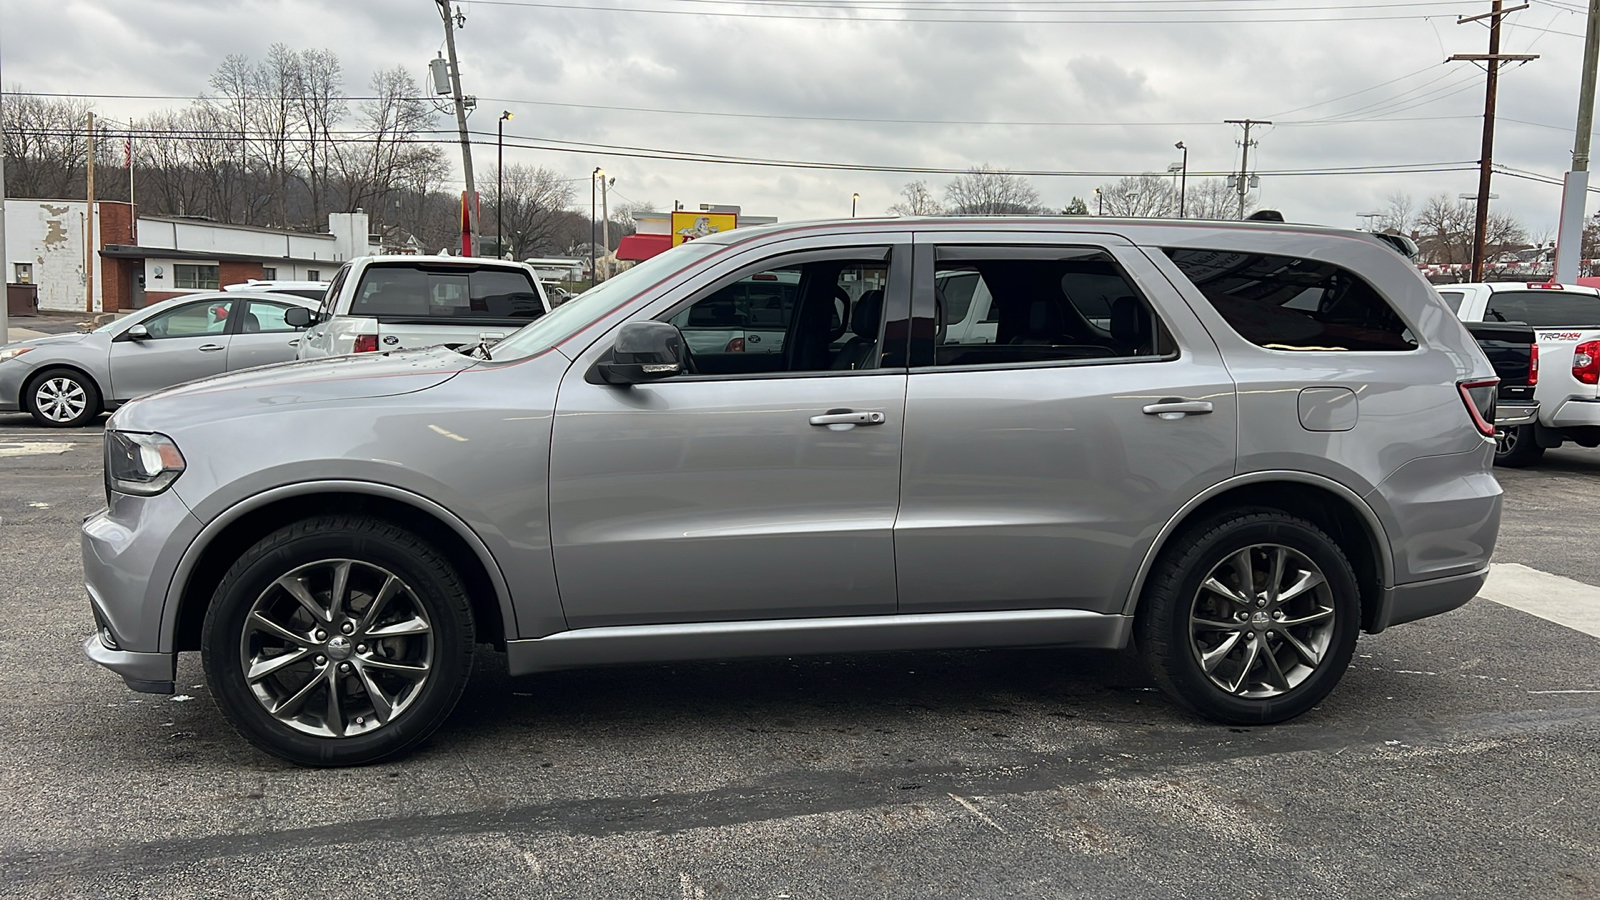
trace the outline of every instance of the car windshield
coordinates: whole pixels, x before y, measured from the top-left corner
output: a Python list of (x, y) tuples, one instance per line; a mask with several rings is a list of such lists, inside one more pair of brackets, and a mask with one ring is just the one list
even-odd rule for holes
[(694, 241), (685, 243), (631, 268), (567, 301), (535, 322), (517, 331), (491, 348), (491, 357), (498, 361), (524, 358), (554, 346), (615, 309), (623, 301), (650, 286), (722, 249), (725, 244)]

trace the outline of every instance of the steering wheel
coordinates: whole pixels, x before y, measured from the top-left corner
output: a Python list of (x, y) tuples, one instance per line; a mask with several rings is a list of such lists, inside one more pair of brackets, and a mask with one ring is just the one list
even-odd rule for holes
[(848, 292), (843, 288), (836, 285), (833, 292), (833, 300), (838, 305), (839, 313), (839, 326), (835, 329), (831, 329), (828, 338), (830, 344), (843, 335), (849, 326), (849, 311), (850, 305)]

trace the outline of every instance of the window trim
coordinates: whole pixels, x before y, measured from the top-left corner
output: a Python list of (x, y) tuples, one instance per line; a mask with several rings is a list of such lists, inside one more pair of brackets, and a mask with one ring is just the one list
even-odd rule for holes
[[(911, 373), (954, 372), (1095, 366), (1171, 362), (1184, 358), (1184, 349), (1178, 334), (1132, 273), (1113, 245), (1086, 240), (1063, 239), (1058, 242), (1000, 243), (977, 242), (961, 236), (930, 235), (931, 240), (918, 241), (916, 248), (913, 293), (913, 340), (908, 369)], [(1087, 249), (1103, 254), (1117, 266), (1126, 283), (1144, 304), (1174, 348), (1170, 353), (1146, 356), (1097, 357), (1080, 359), (1038, 360), (941, 365), (937, 361), (934, 288), (939, 265), (996, 260), (1056, 260), (1067, 249)]]
[[(912, 245), (891, 240), (869, 240), (860, 244), (797, 249), (760, 258), (702, 286), (658, 313), (629, 321), (651, 320), (665, 322), (700, 301), (754, 274), (774, 268), (840, 260), (871, 261), (882, 260), (888, 262), (888, 285), (900, 284), (905, 294), (909, 295)], [(878, 365), (868, 369), (840, 370), (814, 370), (709, 374), (683, 373), (652, 382), (657, 384), (760, 380), (784, 378), (854, 376), (906, 373), (906, 366), (886, 366), (881, 364), (889, 354), (889, 326), (896, 308), (892, 303), (893, 287), (886, 289), (878, 340)], [(894, 252), (897, 246), (905, 248), (900, 254)], [(600, 358), (609, 358), (608, 348)]]

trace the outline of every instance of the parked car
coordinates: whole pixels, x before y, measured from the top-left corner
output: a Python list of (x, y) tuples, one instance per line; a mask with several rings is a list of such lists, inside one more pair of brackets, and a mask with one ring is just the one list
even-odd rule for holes
[[(580, 666), (843, 651), (1016, 646), (1123, 649), (1135, 635), (1157, 681), (1178, 702), (1215, 721), (1259, 725), (1304, 714), (1335, 688), (1358, 637), (1464, 605), (1485, 582), (1499, 522), (1502, 492), (1491, 471), (1495, 374), (1485, 356), (1413, 266), (1366, 234), (1281, 224), (1094, 220), (958, 219), (851, 221), (739, 229), (691, 241), (620, 274), (486, 350), (436, 347), (258, 370), (169, 390), (124, 406), (106, 426), (107, 506), (83, 523), (85, 581), (98, 629), (84, 650), (139, 691), (172, 692), (179, 652), (199, 650), (211, 693), (241, 735), (267, 752), (306, 765), (360, 764), (406, 752), (442, 724), (464, 689), (479, 642), (503, 648), (511, 675)], [(674, 321), (758, 273), (800, 270), (781, 354), (693, 349)], [(951, 343), (937, 273), (975, 273), (993, 299), (995, 338), (979, 345)], [(836, 336), (839, 290), (878, 284), (855, 299), (846, 338)]]
[(293, 295), (321, 302), (330, 283), (325, 281), (293, 280), (273, 280), (251, 279), (246, 282), (222, 286), (223, 291), (237, 291), (268, 292)]
[(433, 257), (398, 255), (355, 258), (344, 264), (336, 274), (317, 312), (296, 319), (310, 326), (297, 356), (302, 359), (444, 344), (491, 343), (547, 313), (551, 307), (531, 265), (478, 257)]
[(286, 321), (291, 310), (313, 308), (313, 301), (292, 295), (237, 292), (206, 292), (167, 300), (116, 319), (90, 332), (51, 335), (0, 346), (0, 411), (23, 410), (45, 427), (73, 427), (88, 424), (102, 413), (134, 398), (175, 384), (252, 367), (293, 360), (302, 331)]
[(1531, 456), (1520, 443), (1538, 417), (1539, 402), (1534, 398), (1539, 379), (1539, 349), (1533, 328), (1528, 325), (1472, 322), (1464, 324), (1486, 355), (1500, 380), (1497, 391), (1494, 420), (1496, 445), (1495, 461), (1497, 465), (1518, 466)]
[(1533, 391), (1539, 407), (1535, 421), (1506, 429), (1499, 438), (1498, 464), (1510, 466), (1534, 465), (1547, 449), (1571, 441), (1586, 447), (1600, 446), (1600, 288), (1536, 282), (1440, 284), (1439, 293), (1464, 322), (1517, 323), (1533, 326), (1544, 370)]

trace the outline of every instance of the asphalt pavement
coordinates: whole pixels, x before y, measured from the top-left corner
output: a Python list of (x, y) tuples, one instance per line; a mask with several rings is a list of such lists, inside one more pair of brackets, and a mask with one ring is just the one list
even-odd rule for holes
[[(98, 431), (37, 430), (26, 417), (0, 414), (0, 872), (5, 897), (471, 897), (848, 898), (871, 897), (1594, 897), (1600, 894), (1600, 639), (1489, 600), (1361, 640), (1352, 670), (1325, 704), (1295, 722), (1271, 728), (1221, 728), (1174, 709), (1129, 654), (1046, 651), (911, 653), (616, 668), (509, 678), (500, 657), (486, 651), (456, 715), (411, 757), (361, 769), (321, 771), (294, 768), (257, 753), (229, 730), (206, 693), (196, 657), (181, 660), (177, 696), (137, 695), (80, 655), (92, 626), (81, 584), (77, 523), (102, 502)], [(1506, 516), (1498, 559), (1600, 587), (1590, 542), (1599, 520), (1600, 451), (1557, 450), (1542, 469), (1504, 473)]]

